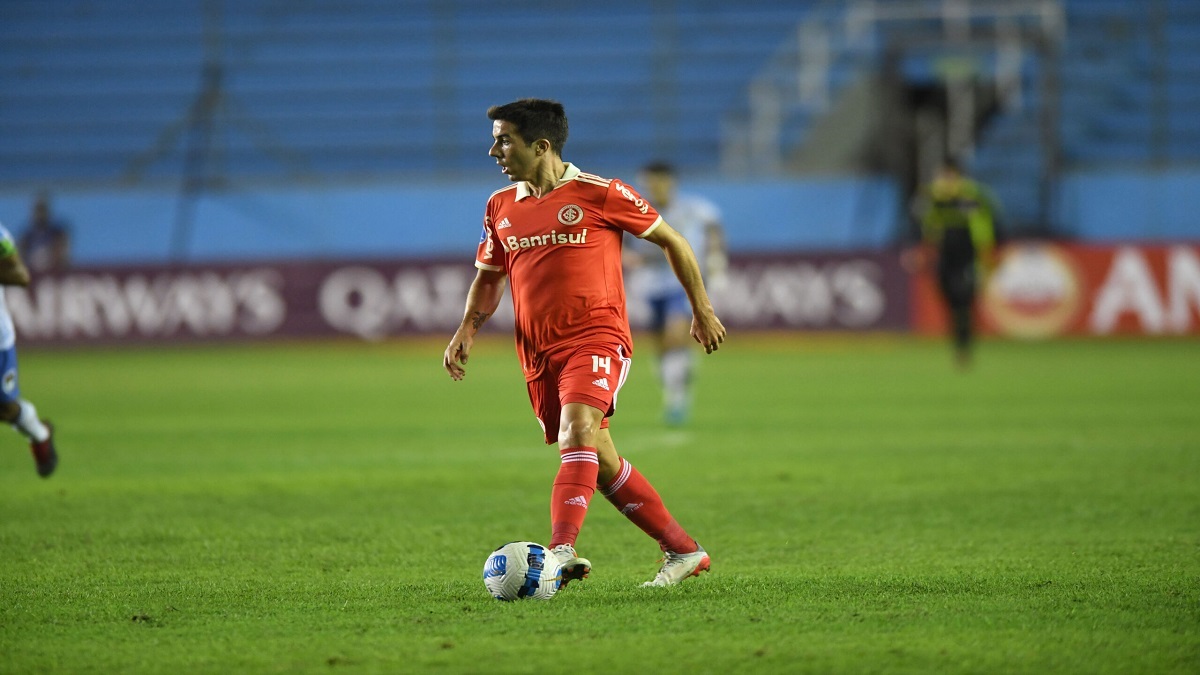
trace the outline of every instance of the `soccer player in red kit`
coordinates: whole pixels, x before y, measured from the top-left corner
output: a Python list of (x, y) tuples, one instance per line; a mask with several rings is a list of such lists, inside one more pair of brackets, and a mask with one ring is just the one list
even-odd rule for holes
[(709, 569), (710, 555), (673, 519), (653, 485), (616, 451), (607, 425), (628, 372), (632, 348), (622, 273), (622, 235), (628, 233), (660, 246), (686, 292), (693, 310), (691, 334), (710, 354), (722, 343), (727, 332), (715, 314), (702, 282), (699, 265), (687, 241), (658, 216), (657, 211), (624, 182), (588, 174), (561, 159), (569, 128), (563, 106), (554, 100), (524, 99), (488, 109), (494, 141), (489, 152), (513, 184), (490, 195), (475, 264), (478, 272), (468, 292), (464, 319), (444, 352), (443, 366), (454, 380), (462, 380), (476, 333), (497, 308), (507, 284), (512, 284), (516, 345), (532, 406), (544, 430), (546, 444), (558, 442), (561, 462), (552, 490), (550, 547), (563, 568), (563, 583), (588, 576), (591, 562), (576, 555), (574, 547), (591, 499), (597, 487), (620, 512), (658, 542), (664, 554), (662, 567), (648, 586), (670, 586)]

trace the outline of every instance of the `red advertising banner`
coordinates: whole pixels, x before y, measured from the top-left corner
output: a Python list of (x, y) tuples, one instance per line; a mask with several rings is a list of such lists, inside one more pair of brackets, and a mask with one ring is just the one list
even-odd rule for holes
[[(1063, 335), (1200, 335), (1200, 244), (1094, 246), (1035, 242), (1020, 242), (1004, 246), (979, 298), (978, 313), (982, 332), (1022, 338), (1042, 338)], [(941, 334), (946, 331), (946, 315), (930, 273), (916, 274), (912, 286), (913, 329), (924, 334)]]
[[(296, 262), (94, 268), (38, 277), (30, 287), (6, 289), (7, 300), (21, 344), (65, 345), (94, 343), (247, 340), (286, 337), (356, 336), (368, 340), (408, 334), (452, 334), (461, 319), (467, 290), (476, 272), (469, 257), (465, 260)], [(908, 322), (907, 280), (892, 254), (868, 253), (828, 255), (783, 254), (734, 257), (726, 278), (710, 290), (724, 322), (731, 329), (790, 328), (813, 330), (903, 330)], [(512, 330), (511, 304), (505, 300), (487, 328), (494, 331)], [(631, 299), (630, 316), (635, 324), (646, 316), (646, 308)]]

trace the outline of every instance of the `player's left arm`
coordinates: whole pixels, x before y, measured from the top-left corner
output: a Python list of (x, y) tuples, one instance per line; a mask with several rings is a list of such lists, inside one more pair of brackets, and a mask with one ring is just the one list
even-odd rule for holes
[(692, 337), (705, 348), (706, 353), (710, 353), (719, 348), (726, 335), (726, 330), (716, 315), (704, 285), (699, 264), (691, 247), (685, 238), (664, 221), (660, 221), (644, 239), (660, 247), (689, 298), (693, 312), (691, 332)]
[(22, 259), (12, 238), (4, 235), (0, 240), (0, 285), (13, 286), (28, 286), (31, 279), (30, 274)]

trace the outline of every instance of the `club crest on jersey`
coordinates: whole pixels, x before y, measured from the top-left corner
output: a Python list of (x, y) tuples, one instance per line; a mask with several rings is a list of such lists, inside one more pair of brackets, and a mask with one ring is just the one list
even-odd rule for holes
[(567, 225), (572, 225), (580, 223), (584, 218), (584, 211), (580, 206), (573, 204), (569, 204), (562, 207), (559, 211), (557, 217), (560, 223)]

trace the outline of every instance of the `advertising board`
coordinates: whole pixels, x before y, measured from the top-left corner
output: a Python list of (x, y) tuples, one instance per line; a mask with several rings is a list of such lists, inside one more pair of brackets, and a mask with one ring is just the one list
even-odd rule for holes
[[(1159, 336), (1200, 334), (1200, 246), (1191, 244), (1098, 246), (1039, 242), (1020, 242), (1004, 246), (981, 294), (977, 312), (983, 333), (1033, 339), (1067, 335), (1134, 335)], [(912, 286), (913, 329), (919, 333), (940, 334), (946, 330), (946, 318), (930, 273), (916, 274)]]
[[(452, 334), (462, 317), (466, 294), (476, 271), (469, 260), (300, 261), (202, 265), (81, 268), (64, 274), (39, 276), (29, 288), (8, 288), (7, 300), (21, 343), (53, 345), (238, 340), (351, 336), (373, 340), (412, 334)], [(866, 253), (862, 254), (767, 254), (734, 257), (723, 281), (712, 284), (713, 301), (730, 330), (784, 328), (815, 330), (904, 330), (908, 320), (907, 282), (892, 254)], [(512, 330), (511, 303), (506, 299), (486, 328), (492, 331)], [(631, 294), (628, 310), (635, 328), (645, 319), (647, 309)]]

